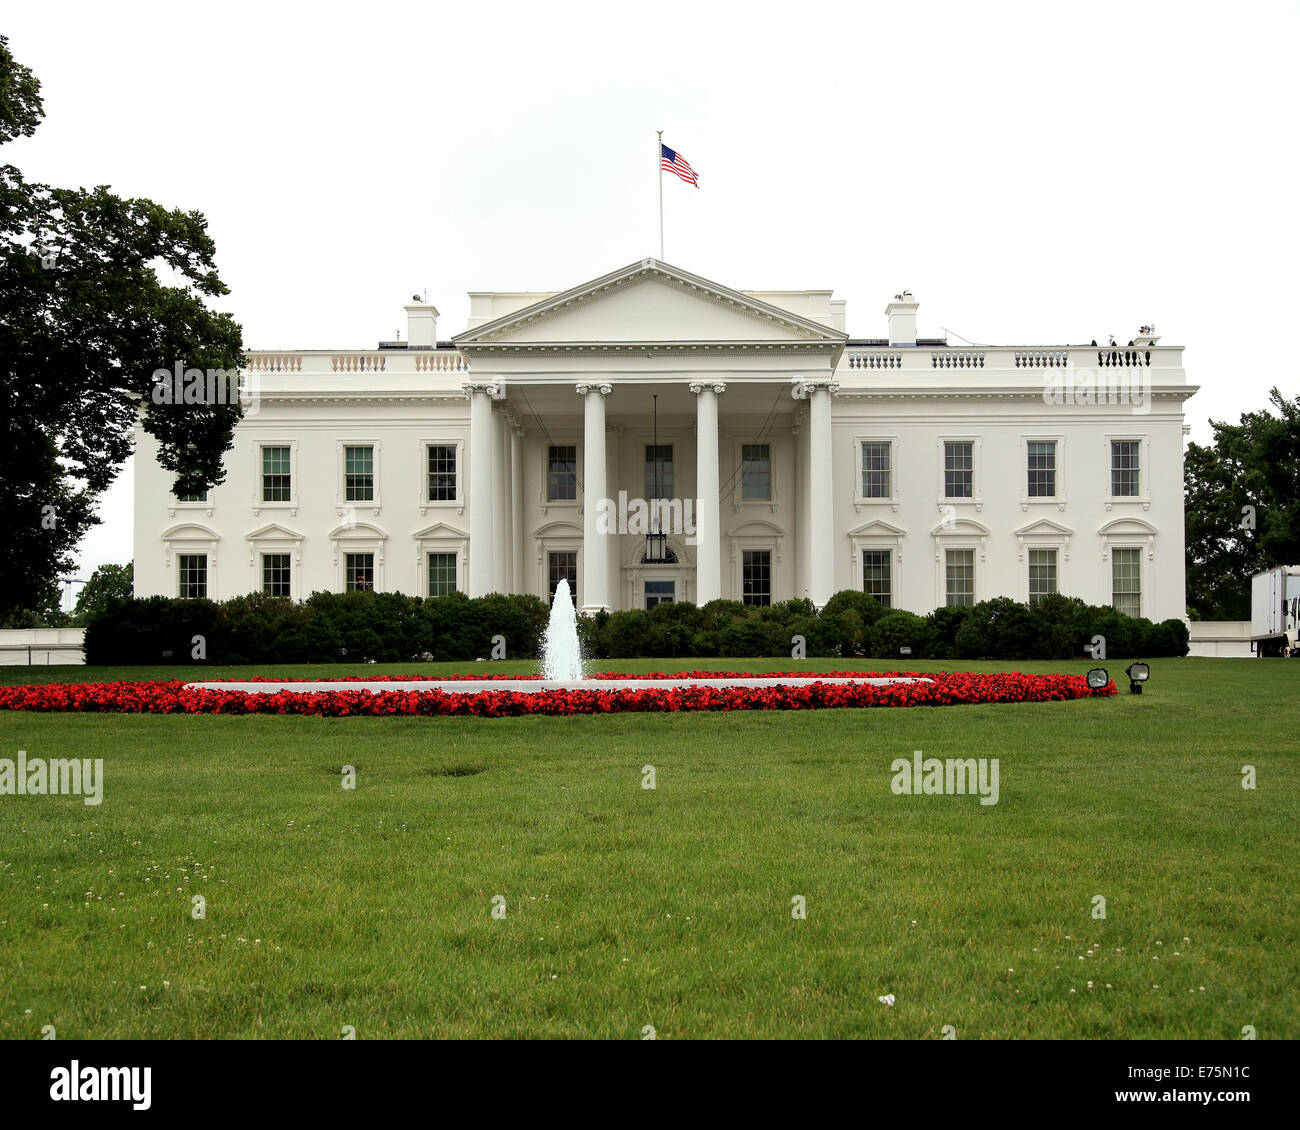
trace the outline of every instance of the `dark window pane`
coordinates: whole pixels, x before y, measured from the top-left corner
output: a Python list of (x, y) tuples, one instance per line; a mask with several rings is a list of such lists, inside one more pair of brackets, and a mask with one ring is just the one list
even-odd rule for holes
[(207, 554), (190, 555), (180, 554), (178, 558), (179, 595), (184, 598), (203, 598), (207, 596)]
[(548, 449), (547, 499), (551, 501), (577, 500), (577, 458), (575, 445), (551, 445)]
[(262, 554), (262, 590), (266, 595), (289, 597), (291, 593), (291, 563), (289, 554)]
[(457, 497), (457, 448), (453, 445), (430, 445), (428, 449), (427, 486), (429, 501), (455, 501)]
[(552, 602), (561, 579), (568, 581), (571, 598), (575, 607), (579, 607), (577, 584), (577, 559), (578, 555), (576, 551), (551, 551), (548, 555), (548, 585), (549, 597)]
[(673, 452), (673, 445), (645, 445), (645, 499), (650, 500), (658, 498), (670, 499), (674, 497)]
[(886, 550), (865, 550), (863, 554), (863, 591), (872, 596), (883, 606), (887, 608), (892, 607), (891, 564), (891, 553)]
[(374, 553), (348, 553), (345, 557), (345, 587), (347, 591), (368, 591), (374, 589)]
[(973, 442), (946, 442), (944, 446), (945, 458), (945, 496), (952, 498), (966, 498), (973, 497)]
[(744, 550), (742, 561), (742, 603), (750, 605), (768, 606), (771, 602), (771, 553), (767, 550)]
[(347, 501), (372, 501), (374, 497), (373, 447), (354, 447), (350, 446), (345, 448), (345, 497)]
[(742, 449), (742, 500), (771, 500), (771, 471), (770, 444), (743, 444)]

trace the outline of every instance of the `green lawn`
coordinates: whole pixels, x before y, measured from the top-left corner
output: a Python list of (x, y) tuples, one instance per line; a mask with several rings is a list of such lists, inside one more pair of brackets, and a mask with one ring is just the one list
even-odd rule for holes
[[(360, 1037), (637, 1037), (651, 1024), (659, 1037), (936, 1037), (950, 1024), (960, 1038), (1237, 1038), (1248, 1024), (1263, 1038), (1300, 1038), (1300, 962), (1297, 958), (1300, 662), (1188, 659), (1155, 661), (1147, 694), (1129, 696), (1120, 663), (1107, 664), (1124, 692), (1112, 699), (1006, 706), (507, 719), (353, 718), (0, 714), (0, 757), (98, 757), (106, 763), (103, 805), (88, 808), (76, 797), (0, 797), (0, 1038), (36, 1038), (51, 1023), (60, 1038), (338, 1037), (346, 1024)], [(934, 757), (998, 757), (1001, 801), (982, 807), (974, 796), (894, 796), (889, 764), (919, 749)], [(606, 670), (880, 668), (880, 663), (693, 660), (602, 664)], [(4, 668), (3, 682), (176, 677), (178, 669)], [(488, 664), (263, 668), (268, 675), (480, 670)], [(1019, 670), (1085, 670), (1086, 663), (1020, 663)], [(911, 669), (1001, 669), (1008, 664), (916, 664)], [(357, 766), (357, 789), (341, 788), (343, 764)], [(1241, 788), (1244, 764), (1257, 767), (1258, 789)], [(207, 919), (190, 917), (192, 895), (206, 897)], [(791, 918), (792, 896), (805, 896), (807, 920)], [(656, 767), (657, 789), (641, 788), (645, 764)], [(1096, 894), (1108, 900), (1104, 921), (1090, 916)], [(249, 669), (203, 668), (204, 675), (245, 676)], [(505, 896), (505, 918), (491, 916), (494, 895)]]

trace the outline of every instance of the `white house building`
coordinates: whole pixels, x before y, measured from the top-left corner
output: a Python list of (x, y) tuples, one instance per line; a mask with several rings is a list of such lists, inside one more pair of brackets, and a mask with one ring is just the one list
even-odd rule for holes
[[(414, 594), (521, 592), (545, 597), (566, 577), (582, 610), (646, 607), (663, 600), (705, 602), (720, 597), (761, 604), (805, 595), (820, 607), (838, 589), (864, 589), (891, 606), (917, 612), (1004, 595), (1028, 602), (1055, 590), (1153, 618), (1184, 618), (1183, 403), (1196, 389), (1185, 381), (1181, 347), (1161, 345), (1149, 326), (1127, 345), (957, 346), (916, 336), (917, 301), (905, 291), (886, 305), (887, 337), (858, 339), (847, 334), (845, 302), (828, 291), (741, 292), (650, 258), (560, 293), (473, 292), (468, 326), (449, 340), (438, 340), (437, 309), (421, 301), (407, 306), (407, 339), (368, 350), (254, 351), (242, 376), (251, 401), (226, 458), (227, 480), (202, 497), (176, 498), (151, 437), (138, 430), (135, 487), (135, 592), (225, 598), (258, 590), (302, 599), (314, 591), (365, 588)], [(639, 521), (657, 498), (672, 521), (662, 549)]]

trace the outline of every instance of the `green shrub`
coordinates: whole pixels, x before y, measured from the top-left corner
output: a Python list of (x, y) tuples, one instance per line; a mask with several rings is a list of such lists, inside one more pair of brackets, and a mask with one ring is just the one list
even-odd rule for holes
[[(698, 607), (687, 602), (659, 604), (653, 609), (578, 616), (582, 653), (589, 659), (657, 657), (790, 657), (795, 636), (803, 636), (808, 657), (866, 655), (898, 662), (900, 647), (911, 647), (913, 658), (1080, 659), (1095, 636), (1105, 636), (1107, 660), (1186, 655), (1188, 627), (1176, 618), (1157, 624), (1053, 593), (1030, 608), (1007, 597), (992, 598), (972, 607), (937, 608), (926, 617), (882, 607), (870, 595), (845, 590), (834, 595), (820, 613), (804, 597), (761, 608), (723, 599)], [(110, 597), (87, 625), (85, 647), (87, 663), (113, 665), (207, 662), (229, 664), (313, 663), (368, 660), (398, 662), (430, 657), (438, 661), (462, 661), (491, 656), (494, 637), (503, 637), (508, 659), (539, 658), (548, 606), (535, 596), (492, 594), (473, 600), (458, 592), (431, 599), (376, 592), (316, 592), (303, 603), (256, 593), (223, 601)]]
[[(933, 647), (933, 636), (926, 618), (903, 610), (888, 611), (876, 621), (871, 630), (870, 643), (870, 654), (874, 657), (895, 660), (917, 659), (929, 657)], [(899, 650), (903, 647), (911, 647), (911, 656), (902, 657)]]

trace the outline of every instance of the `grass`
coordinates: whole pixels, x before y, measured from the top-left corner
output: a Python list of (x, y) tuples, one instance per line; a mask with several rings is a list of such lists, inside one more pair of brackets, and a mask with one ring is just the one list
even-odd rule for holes
[[(0, 1038), (34, 1038), (50, 1023), (61, 1038), (337, 1038), (346, 1024), (360, 1037), (637, 1037), (651, 1024), (659, 1037), (937, 1037), (950, 1024), (961, 1038), (1237, 1038), (1248, 1023), (1264, 1038), (1300, 1037), (1296, 857), (1300, 795), (1296, 726), (1300, 666), (1282, 660), (1154, 660), (1147, 694), (1073, 702), (974, 707), (497, 719), (60, 715), (0, 713), (0, 756), (104, 758), (104, 803), (88, 808), (76, 797), (0, 797)], [(933, 757), (999, 757), (1000, 803), (981, 807), (974, 796), (893, 796), (889, 763), (918, 749)], [(175, 677), (178, 669), (3, 668), (4, 682)], [(790, 669), (791, 660), (602, 663), (606, 669)], [(266, 675), (453, 671), (457, 665), (263, 668)], [(1001, 669), (1007, 664), (914, 664), (911, 669)], [(1082, 670), (1087, 664), (1021, 663), (1020, 670)], [(357, 789), (341, 788), (341, 765), (357, 767)], [(1244, 764), (1257, 767), (1258, 789), (1241, 788)], [(805, 896), (807, 920), (791, 918), (792, 896)], [(206, 898), (206, 919), (190, 917), (194, 894)], [(641, 788), (644, 765), (655, 766), (657, 789)], [(1105, 920), (1090, 916), (1095, 894), (1107, 899)], [(805, 661), (807, 670), (843, 668), (845, 661)], [(237, 677), (248, 669), (203, 668), (206, 675)], [(505, 896), (506, 917), (492, 918), (493, 896)]]

